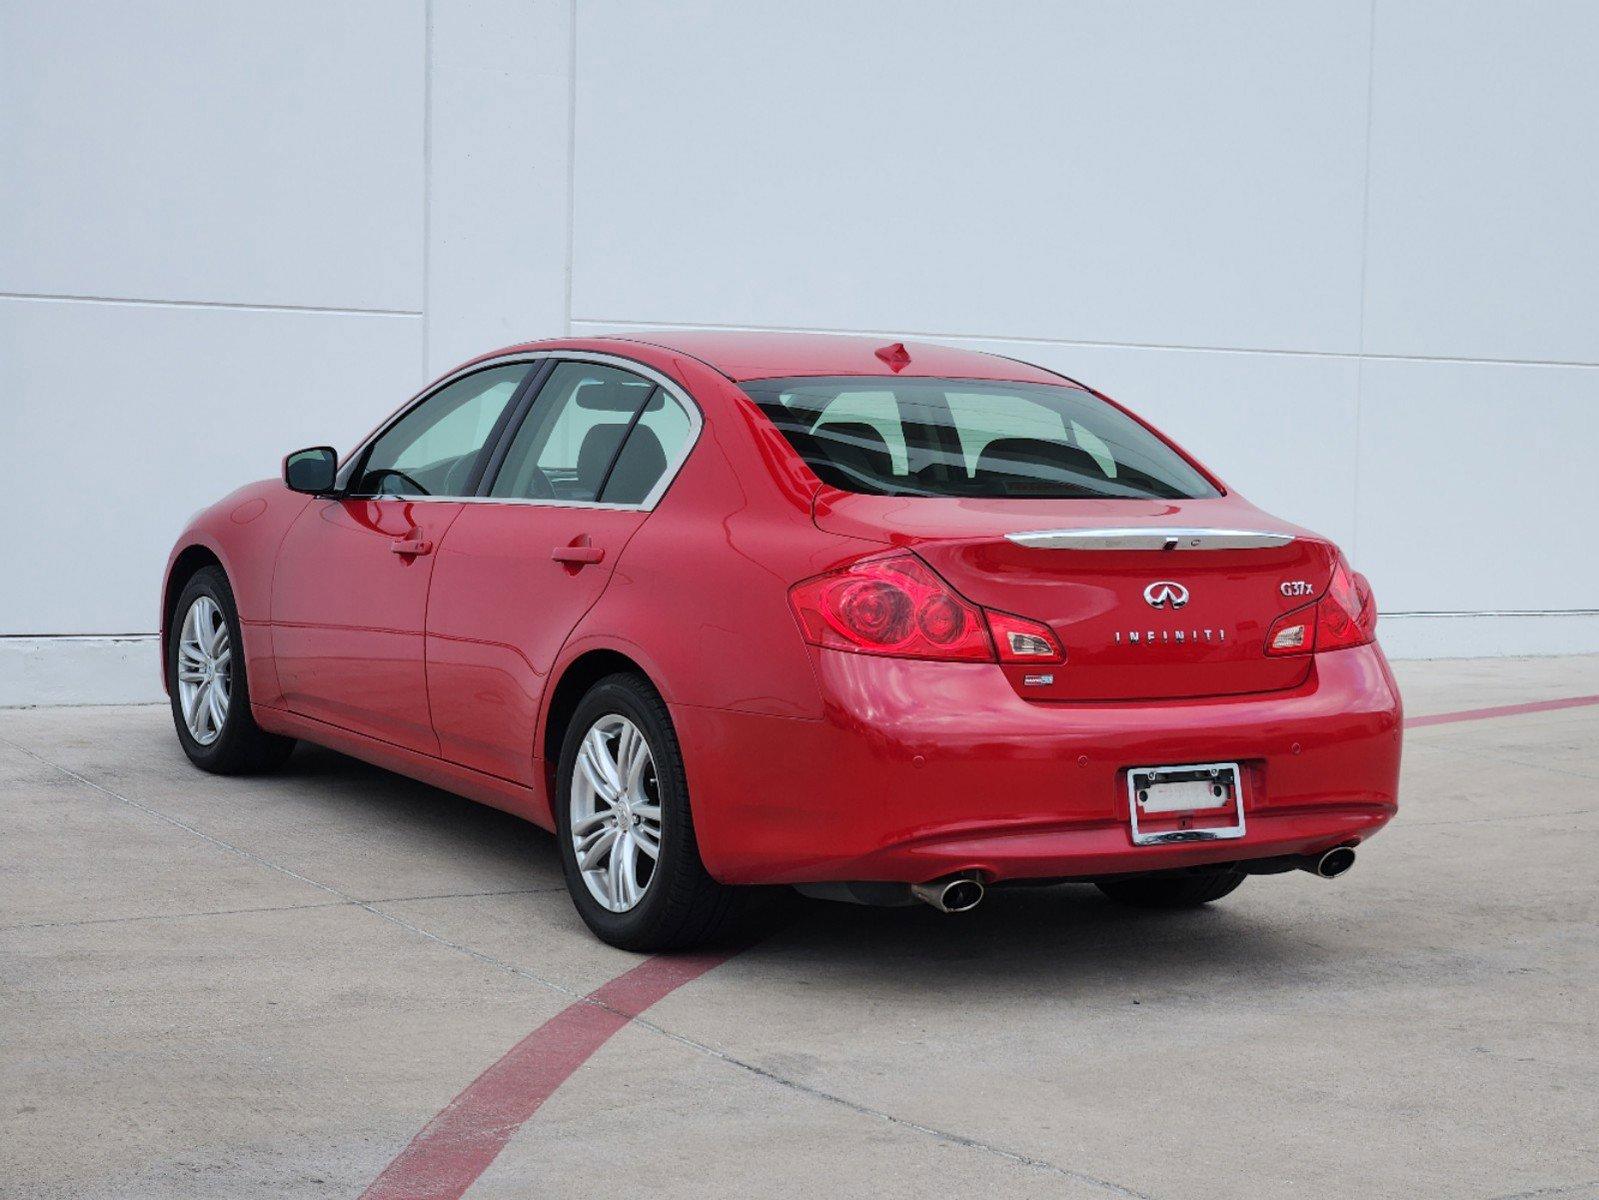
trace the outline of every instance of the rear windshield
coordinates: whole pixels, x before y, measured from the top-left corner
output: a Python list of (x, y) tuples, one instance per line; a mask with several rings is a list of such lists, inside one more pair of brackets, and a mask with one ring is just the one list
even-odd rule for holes
[(1217, 496), (1217, 490), (1164, 441), (1114, 407), (1077, 387), (946, 379), (886, 379), (878, 377), (807, 377), (749, 381), (741, 385), (823, 482), (851, 492), (886, 495), (1034, 498), (1196, 498)]

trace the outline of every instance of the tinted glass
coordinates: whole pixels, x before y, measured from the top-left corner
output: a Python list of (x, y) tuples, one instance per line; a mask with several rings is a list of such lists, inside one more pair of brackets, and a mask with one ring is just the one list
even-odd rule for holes
[(402, 417), (373, 443), (351, 492), (358, 495), (433, 496), (467, 496), (476, 459), (532, 364), (520, 363), (480, 371), (459, 380), (433, 394)]
[(870, 494), (1036, 498), (1193, 498), (1219, 494), (1176, 450), (1135, 420), (1079, 387), (914, 378), (894, 381), (843, 377), (750, 381), (741, 385), (824, 482), (845, 490)]
[(676, 458), (690, 429), (688, 416), (674, 399), (649, 381), (624, 370), (599, 364), (559, 363), (545, 383), (534, 406), (513, 439), (489, 494), (499, 498), (641, 504), (664, 474), (670, 461)]

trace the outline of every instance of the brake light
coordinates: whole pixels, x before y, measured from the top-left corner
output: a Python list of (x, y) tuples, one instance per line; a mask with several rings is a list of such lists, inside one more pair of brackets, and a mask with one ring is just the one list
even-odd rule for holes
[(902, 552), (858, 561), (843, 569), (796, 584), (790, 591), (790, 601), (807, 641), (820, 646), (889, 656), (960, 661), (994, 661), (995, 655), (979, 608), (955, 593), (932, 569), (910, 553)]
[(1001, 662), (1022, 663), (1057, 663), (1064, 660), (1064, 653), (1050, 628), (1042, 623), (1002, 612), (983, 610)]
[(1280, 616), (1271, 626), (1266, 640), (1265, 653), (1272, 656), (1293, 655), (1327, 651), (1363, 645), (1374, 640), (1378, 612), (1369, 583), (1363, 575), (1351, 571), (1340, 555), (1327, 589), (1320, 600)]

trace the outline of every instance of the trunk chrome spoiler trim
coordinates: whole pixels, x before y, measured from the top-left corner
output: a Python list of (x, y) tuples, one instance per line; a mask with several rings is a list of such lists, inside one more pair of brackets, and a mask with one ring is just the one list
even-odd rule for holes
[(1294, 540), (1293, 535), (1260, 531), (1229, 529), (1177, 527), (1124, 527), (1048, 530), (1011, 533), (1005, 537), (1016, 544), (1033, 548), (1090, 551), (1126, 550), (1177, 551), (1250, 549), (1282, 546)]

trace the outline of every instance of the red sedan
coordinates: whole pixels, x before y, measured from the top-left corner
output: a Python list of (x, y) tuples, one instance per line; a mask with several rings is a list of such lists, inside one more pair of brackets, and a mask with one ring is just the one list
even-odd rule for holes
[(598, 937), (631, 949), (702, 943), (728, 926), (753, 885), (788, 884), (835, 899), (969, 909), (995, 883), (1077, 879), (1133, 905), (1182, 908), (1222, 898), (1248, 875), (1300, 869), (1336, 876), (1395, 811), (1401, 744), (1400, 694), (1374, 637), (1376, 610), (1368, 585), (1328, 540), (1259, 511), (1150, 426), (1091, 389), (1039, 366), (948, 348), (821, 336), (682, 333), (528, 343), (470, 361), (409, 401), (340, 462), (328, 446), (289, 454), (282, 478), (247, 486), (197, 515), (173, 548), (161, 603), (165, 676), (181, 745), (200, 768), (221, 773), (274, 768), (304, 738), (507, 810), (556, 832), (574, 904)]

